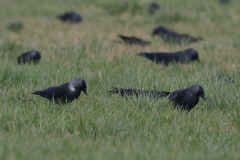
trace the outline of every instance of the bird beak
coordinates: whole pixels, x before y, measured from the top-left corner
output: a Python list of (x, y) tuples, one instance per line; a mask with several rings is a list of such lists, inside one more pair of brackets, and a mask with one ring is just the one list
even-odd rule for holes
[(202, 98), (206, 101), (205, 95), (201, 95)]
[(87, 89), (83, 90), (83, 91), (87, 96), (87, 90), (85, 90)]

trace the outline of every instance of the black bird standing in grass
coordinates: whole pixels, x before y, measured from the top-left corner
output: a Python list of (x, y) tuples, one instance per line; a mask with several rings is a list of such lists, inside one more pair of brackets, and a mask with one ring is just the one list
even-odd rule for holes
[(137, 97), (141, 96), (139, 95), (145, 96), (149, 96), (151, 98), (157, 98), (157, 99), (168, 96), (170, 92), (164, 92), (164, 91), (162, 92), (154, 90), (149, 90), (145, 91), (136, 89), (128, 89), (120, 88), (112, 87), (113, 89), (112, 91), (108, 91), (111, 93), (118, 94), (120, 93), (123, 98), (124, 95), (129, 96), (135, 95)]
[(81, 15), (77, 14), (79, 13), (73, 12), (68, 12), (62, 15), (58, 16), (59, 19), (64, 22), (68, 21), (78, 23), (82, 21), (82, 19)]
[[(142, 40), (142, 39), (134, 37), (128, 37), (121, 35), (118, 36), (126, 43), (124, 44), (135, 45), (133, 44), (138, 45), (144, 46), (152, 44), (150, 43), (152, 42)], [(120, 41), (119, 43), (121, 43)]]
[(149, 7), (149, 11), (152, 15), (153, 14), (157, 11), (160, 10), (161, 7), (156, 3), (151, 3)]
[(35, 64), (41, 59), (41, 55), (39, 51), (35, 50), (31, 50), (31, 51), (24, 53), (18, 57), (18, 64), (25, 63), (29, 63), (33, 62)]
[(197, 85), (195, 84), (190, 87), (180, 91), (178, 90), (171, 92), (171, 93), (169, 97), (170, 101), (171, 101), (175, 104), (175, 108), (183, 110), (185, 110), (189, 111), (196, 106), (196, 105), (199, 101), (199, 97), (201, 97), (205, 100), (206, 100), (205, 95), (203, 88), (199, 85)]
[(190, 36), (186, 34), (180, 34), (173, 31), (165, 28), (166, 27), (160, 26), (156, 28), (155, 28), (152, 35), (155, 36), (153, 35), (158, 35), (165, 41), (171, 43), (182, 44), (182, 42), (187, 43), (194, 43), (204, 39), (200, 38), (195, 38)]
[(44, 90), (39, 90), (31, 94), (39, 95), (43, 97), (48, 99), (48, 100), (52, 101), (54, 100), (56, 104), (61, 103), (65, 104), (69, 102), (71, 102), (75, 99), (77, 99), (80, 95), (82, 90), (87, 96), (87, 87), (86, 83), (83, 79), (79, 78), (76, 78), (71, 81), (60, 86), (56, 86), (50, 87)]
[(184, 63), (188, 63), (192, 61), (198, 60), (199, 61), (198, 53), (195, 49), (191, 48), (190, 48), (183, 51), (176, 52), (170, 53), (161, 53), (163, 52), (155, 53), (141, 53), (136, 55), (142, 56), (152, 61), (155, 61), (157, 63), (162, 63), (166, 65), (167, 65), (172, 62), (178, 63), (179, 62)]
[(143, 91), (144, 90), (133, 89), (115, 88), (114, 86), (112, 91), (108, 91), (111, 93), (117, 94), (121, 94), (122, 98), (124, 95), (129, 96), (135, 95), (138, 97), (141, 95), (145, 96), (149, 96), (151, 98), (156, 98), (158, 99), (169, 96), (170, 101), (174, 103), (176, 109), (177, 108), (178, 109), (190, 111), (191, 109), (195, 107), (195, 106), (199, 101), (199, 97), (201, 97), (205, 100), (206, 100), (203, 88), (199, 85), (194, 85), (190, 87), (180, 91), (177, 90), (170, 93), (170, 92), (161, 91), (161, 92), (153, 90)]

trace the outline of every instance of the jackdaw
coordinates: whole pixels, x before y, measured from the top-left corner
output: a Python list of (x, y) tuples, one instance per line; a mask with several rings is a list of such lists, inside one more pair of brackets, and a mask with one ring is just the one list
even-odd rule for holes
[(64, 22), (67, 21), (78, 23), (82, 21), (82, 19), (81, 15), (77, 14), (79, 13), (73, 12), (68, 12), (62, 15), (58, 16), (59, 19)]
[(136, 89), (129, 89), (119, 88), (111, 87), (114, 89), (108, 92), (116, 94), (121, 94), (122, 98), (124, 95), (129, 96), (135, 95), (137, 97), (141, 96), (139, 95), (145, 96), (149, 96), (151, 98), (157, 99), (168, 96), (170, 92), (161, 91), (160, 93), (160, 91), (152, 90), (147, 90), (147, 91)]
[(180, 34), (173, 31), (165, 28), (166, 27), (160, 26), (156, 28), (155, 28), (152, 35), (155, 36), (153, 35), (158, 35), (165, 41), (170, 43), (174, 43), (181, 44), (182, 42), (187, 43), (194, 43), (204, 39), (200, 38), (195, 38), (190, 36), (186, 34)]
[(160, 10), (161, 7), (156, 3), (151, 3), (149, 7), (149, 11), (152, 15), (153, 14), (157, 11)]
[(25, 63), (29, 63), (33, 62), (35, 64), (41, 59), (41, 55), (39, 51), (35, 50), (31, 50), (31, 51), (24, 53), (18, 57), (18, 64)]
[(87, 96), (87, 87), (86, 83), (83, 79), (79, 78), (76, 78), (71, 81), (60, 86), (56, 86), (50, 87), (44, 90), (39, 90), (31, 94), (39, 95), (51, 101), (55, 101), (56, 104), (60, 103), (65, 104), (69, 102), (71, 102), (75, 99), (77, 99), (80, 95), (82, 90)]
[(235, 83), (233, 79), (230, 77), (219, 73), (216, 73), (212, 74), (212, 76), (213, 79), (221, 80), (226, 82)]
[(202, 97), (206, 102), (206, 100), (203, 88), (199, 85), (197, 85), (195, 84), (190, 87), (180, 91), (178, 90), (171, 92), (170, 96), (169, 97), (170, 101), (174, 103), (175, 107), (176, 108), (178, 109), (190, 111), (191, 109), (195, 107), (195, 106), (199, 101), (199, 97)]
[[(134, 45), (139, 45), (144, 46), (149, 45), (152, 43), (148, 41), (145, 41), (141, 39), (134, 37), (128, 37), (121, 35), (118, 36), (123, 40), (125, 44), (133, 45), (136, 44)], [(120, 43), (122, 42), (117, 42)]]
[(23, 24), (19, 22), (14, 22), (16, 23), (12, 23), (8, 25), (7, 26), (8, 29), (16, 32), (22, 30), (23, 26)]
[(199, 61), (198, 53), (195, 49), (191, 48), (190, 48), (183, 51), (176, 52), (170, 53), (161, 53), (163, 52), (155, 53), (141, 53), (136, 55), (142, 56), (148, 59), (156, 62), (157, 63), (162, 63), (166, 65), (168, 65), (168, 63), (173, 62), (177, 63), (179, 62), (184, 63), (188, 63), (192, 61), (198, 60)]
[(148, 96), (151, 98), (156, 98), (158, 99), (166, 97), (169, 95), (169, 97), (170, 101), (174, 103), (176, 109), (177, 108), (178, 109), (190, 111), (191, 109), (195, 107), (195, 106), (199, 101), (199, 97), (201, 97), (205, 100), (206, 100), (203, 88), (199, 85), (194, 85), (190, 87), (180, 91), (178, 90), (171, 92), (162, 91), (150, 90), (145, 91), (136, 89), (131, 89), (117, 88), (113, 87), (113, 90), (109, 91), (110, 93), (121, 94), (122, 98), (124, 95), (129, 96), (136, 95), (134, 96), (139, 97), (140, 95), (144, 96)]

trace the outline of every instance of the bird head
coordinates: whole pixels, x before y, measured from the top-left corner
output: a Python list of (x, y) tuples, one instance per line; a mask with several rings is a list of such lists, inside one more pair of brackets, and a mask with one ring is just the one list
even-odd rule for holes
[(195, 49), (191, 48), (190, 48), (188, 49), (187, 49), (183, 51), (185, 54), (189, 59), (189, 60), (194, 61), (195, 60), (199, 61), (199, 58), (198, 53)]
[(73, 79), (70, 83), (70, 87), (73, 87), (75, 89), (76, 88), (78, 90), (83, 91), (87, 96), (87, 87), (86, 83), (83, 79), (79, 78), (77, 78)]
[(195, 93), (198, 97), (202, 97), (206, 102), (205, 94), (203, 88), (199, 85), (194, 85), (190, 87), (190, 90)]

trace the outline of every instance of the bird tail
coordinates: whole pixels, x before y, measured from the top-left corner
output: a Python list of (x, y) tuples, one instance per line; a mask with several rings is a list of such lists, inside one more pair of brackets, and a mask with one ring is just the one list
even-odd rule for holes
[(60, 16), (58, 16), (56, 17), (62, 21), (66, 21), (66, 19), (64, 15)]
[(119, 89), (114, 87), (111, 87), (114, 89), (108, 92), (112, 93), (117, 94), (119, 93)]
[(111, 42), (123, 44), (123, 42), (115, 40)]
[(160, 91), (160, 95), (163, 97), (167, 97), (171, 92), (162, 91), (161, 93)]
[(41, 94), (37, 91), (33, 93), (30, 94), (39, 95)]
[(145, 54), (145, 52), (144, 54), (143, 52), (135, 55), (139, 56), (143, 56), (144, 58)]
[(119, 94), (120, 93), (122, 97), (125, 95), (131, 96), (129, 95), (134, 95), (138, 96), (138, 92), (140, 92), (136, 89), (129, 89), (119, 88), (113, 87), (112, 86), (113, 90), (109, 91), (110, 93)]
[(128, 39), (128, 37), (122, 35), (118, 35), (118, 37), (124, 40), (124, 39)]

